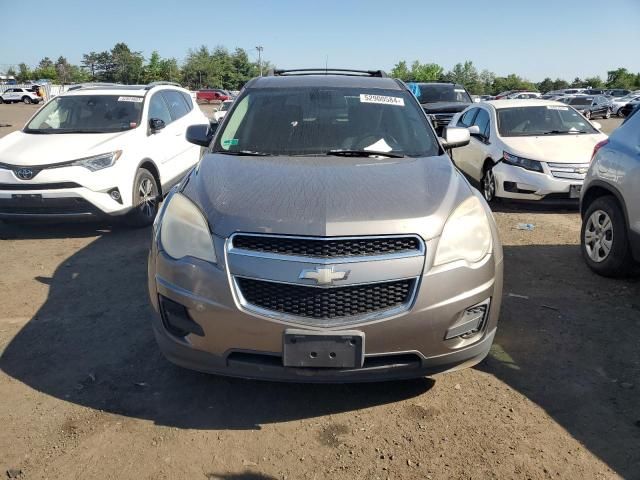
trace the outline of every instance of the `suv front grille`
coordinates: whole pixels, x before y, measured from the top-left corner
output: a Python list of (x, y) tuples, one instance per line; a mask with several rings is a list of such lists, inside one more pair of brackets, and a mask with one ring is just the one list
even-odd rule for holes
[(378, 312), (396, 307), (407, 306), (411, 299), (415, 284), (415, 280), (403, 280), (380, 283), (327, 288), (312, 287), (243, 278), (237, 277), (236, 281), (240, 291), (245, 300), (251, 304), (270, 311), (301, 317), (323, 320), (337, 319), (344, 317), (355, 317)]
[(389, 237), (346, 239), (318, 239), (245, 235), (236, 235), (233, 239), (233, 248), (260, 252), (318, 258), (333, 258), (363, 256), (388, 255), (402, 253), (421, 252), (421, 244), (417, 237)]
[(431, 114), (432, 120), (435, 128), (444, 127), (448, 126), (450, 122), (454, 115), (453, 113), (440, 113), (438, 114)]

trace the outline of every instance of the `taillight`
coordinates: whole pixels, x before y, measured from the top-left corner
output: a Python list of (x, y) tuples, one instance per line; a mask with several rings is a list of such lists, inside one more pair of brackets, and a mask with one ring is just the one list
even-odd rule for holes
[(601, 148), (609, 143), (609, 139), (606, 139), (598, 143), (594, 146), (594, 149), (592, 155), (591, 160), (592, 162), (596, 154)]

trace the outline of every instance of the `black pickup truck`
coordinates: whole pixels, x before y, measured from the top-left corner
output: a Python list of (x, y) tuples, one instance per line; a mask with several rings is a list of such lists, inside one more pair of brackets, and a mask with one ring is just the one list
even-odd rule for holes
[(466, 89), (462, 85), (448, 82), (407, 82), (414, 85), (412, 89), (416, 95), (423, 109), (431, 119), (437, 134), (441, 136), (443, 128), (447, 126), (454, 115), (463, 110), (472, 103), (472, 99)]

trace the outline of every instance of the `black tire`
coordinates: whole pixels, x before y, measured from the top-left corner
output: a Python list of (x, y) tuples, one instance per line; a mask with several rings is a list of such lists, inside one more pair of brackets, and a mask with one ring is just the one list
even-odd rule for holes
[(617, 111), (616, 115), (618, 116), (616, 117), (624, 118), (624, 115), (622, 111), (622, 107), (620, 107)]
[(31, 104), (32, 102), (30, 97), (26, 96), (22, 97), (22, 102), (25, 104)]
[(140, 168), (135, 176), (133, 187), (133, 204), (134, 206), (127, 216), (127, 223), (132, 226), (138, 228), (145, 227), (152, 224), (157, 213), (160, 196), (156, 178), (146, 169)]
[(589, 110), (587, 110), (584, 115), (586, 119), (590, 120), (592, 116), (591, 111)]
[(587, 208), (583, 217), (581, 232), (581, 249), (583, 257), (591, 270), (600, 275), (608, 277), (619, 277), (628, 275), (631, 271), (634, 264), (627, 232), (627, 227), (623, 212), (616, 199), (612, 196), (602, 196), (594, 200)]
[(483, 175), (480, 182), (480, 189), (483, 196), (488, 203), (496, 203), (500, 200), (496, 195), (497, 186), (493, 169), (494, 165), (492, 161), (485, 162), (483, 169)]
[(4, 103), (4, 99), (3, 101), (2, 97), (0, 97), (0, 104)]

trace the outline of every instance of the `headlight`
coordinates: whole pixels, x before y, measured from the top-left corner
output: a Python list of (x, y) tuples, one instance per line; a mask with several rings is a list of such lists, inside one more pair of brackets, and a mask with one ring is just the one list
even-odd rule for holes
[(492, 245), (492, 234), (486, 213), (479, 199), (473, 196), (461, 203), (446, 221), (442, 234), (438, 243), (435, 259), (434, 266), (440, 265), (458, 260), (464, 260), (470, 263), (477, 262), (483, 258), (490, 252)]
[(178, 259), (190, 256), (214, 263), (217, 261), (211, 234), (206, 220), (198, 207), (182, 194), (176, 193), (171, 197), (162, 217), (160, 227), (160, 241), (165, 252), (173, 258)]
[(69, 165), (76, 166), (82, 166), (88, 169), (93, 172), (99, 170), (112, 166), (120, 157), (123, 151), (119, 150), (118, 151), (97, 155), (76, 160)]
[(538, 172), (543, 173), (543, 170), (541, 162), (520, 157), (510, 154), (504, 150), (503, 155), (503, 162), (507, 164), (520, 167), (529, 170)]

